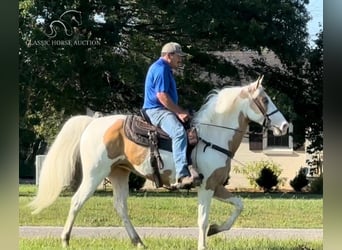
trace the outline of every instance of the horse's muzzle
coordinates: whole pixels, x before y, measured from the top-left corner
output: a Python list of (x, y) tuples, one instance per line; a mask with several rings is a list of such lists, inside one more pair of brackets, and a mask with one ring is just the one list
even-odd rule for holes
[(271, 130), (272, 130), (274, 136), (281, 136), (286, 134), (288, 130), (289, 126), (290, 125), (286, 122), (283, 122), (279, 127), (277, 126), (273, 126)]
[(289, 126), (288, 122), (283, 122), (281, 126), (280, 127), (281, 135), (285, 135), (287, 133)]

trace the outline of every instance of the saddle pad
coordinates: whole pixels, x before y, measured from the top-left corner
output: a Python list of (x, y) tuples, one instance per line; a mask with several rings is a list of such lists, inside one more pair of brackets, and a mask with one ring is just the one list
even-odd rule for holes
[(164, 140), (168, 141), (172, 139), (161, 129), (146, 122), (141, 116), (133, 115), (128, 115), (125, 120), (124, 127), (124, 131), (127, 138), (142, 146), (149, 146), (150, 144), (148, 132), (157, 132), (158, 141), (162, 140)]

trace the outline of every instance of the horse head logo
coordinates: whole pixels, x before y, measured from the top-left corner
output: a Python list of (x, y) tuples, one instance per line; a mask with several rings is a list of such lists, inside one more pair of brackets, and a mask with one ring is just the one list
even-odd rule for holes
[(45, 33), (49, 38), (53, 38), (57, 36), (58, 31), (58, 27), (64, 30), (65, 35), (69, 36), (73, 35), (74, 32), (73, 27), (78, 27), (82, 24), (82, 20), (81, 11), (72, 10), (68, 10), (68, 11), (63, 12), (57, 20), (54, 20), (50, 23), (49, 28), (50, 29), (49, 33)]

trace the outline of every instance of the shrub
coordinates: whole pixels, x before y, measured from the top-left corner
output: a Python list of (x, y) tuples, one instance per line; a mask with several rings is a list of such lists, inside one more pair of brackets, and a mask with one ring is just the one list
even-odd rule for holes
[(309, 182), (306, 177), (305, 170), (304, 168), (300, 168), (300, 169), (298, 173), (292, 181), (291, 179), (290, 183), (291, 187), (297, 192), (299, 192), (301, 191), (303, 187), (307, 186)]
[(257, 177), (256, 182), (264, 191), (265, 192), (269, 192), (275, 186), (277, 186), (278, 182), (278, 178), (275, 174), (270, 168), (266, 167), (264, 167), (260, 172), (260, 174), (258, 178)]
[(132, 172), (129, 177), (129, 190), (132, 191), (137, 191), (141, 189), (144, 185), (146, 181), (146, 179), (142, 177), (137, 175)]
[(276, 163), (272, 161), (267, 160), (263, 160), (261, 161), (254, 161), (242, 166), (233, 166), (233, 171), (236, 173), (240, 173), (244, 175), (248, 180), (250, 185), (256, 188), (259, 186), (256, 181), (260, 176), (262, 169), (266, 167), (267, 168), (271, 170), (277, 176), (277, 180), (278, 180), (277, 186), (282, 185), (282, 186), (285, 184), (286, 178), (281, 178), (279, 177), (282, 171), (279, 164)]
[(323, 194), (323, 174), (320, 175), (320, 176), (313, 180), (310, 184), (310, 192), (317, 194)]

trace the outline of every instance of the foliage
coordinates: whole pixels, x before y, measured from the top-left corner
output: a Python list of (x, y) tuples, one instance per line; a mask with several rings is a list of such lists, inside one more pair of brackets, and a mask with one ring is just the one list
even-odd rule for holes
[(260, 172), (259, 177), (255, 180), (258, 185), (265, 191), (263, 192), (269, 192), (275, 186), (277, 186), (278, 182), (278, 178), (270, 168), (266, 167), (264, 167)]
[(310, 184), (310, 192), (311, 192), (315, 194), (323, 194), (323, 174), (321, 174), (321, 175), (313, 180)]
[[(319, 174), (323, 172), (323, 152), (321, 151), (311, 152), (311, 157), (307, 159), (306, 160), (307, 165), (311, 167), (309, 168), (315, 169), (316, 174)], [(310, 151), (310, 149), (307, 150)]]
[(267, 87), (275, 86), (268, 90), (274, 100), (285, 115), (294, 125), (293, 137), (294, 141), (294, 149), (300, 148), (307, 138), (309, 143), (308, 152), (312, 153), (323, 150), (323, 117), (322, 113), (323, 107), (323, 29), (317, 35), (314, 47), (309, 47), (303, 51), (303, 55), (291, 65), (287, 64), (279, 67), (266, 64), (265, 60), (254, 60), (254, 64), (245, 68), (246, 71), (255, 71), (262, 72), (267, 80)]
[(297, 192), (299, 192), (301, 191), (303, 187), (307, 186), (309, 182), (308, 181), (306, 177), (305, 170), (304, 168), (300, 168), (299, 172), (298, 173), (294, 178), (294, 179), (290, 181), (290, 184), (293, 189)]
[(319, 152), (323, 150), (323, 29), (321, 32), (317, 34), (317, 38), (315, 42), (316, 46), (310, 50), (307, 56), (308, 62), (304, 68), (304, 74), (303, 78), (307, 79), (304, 90), (303, 94), (304, 96), (303, 101), (305, 102), (301, 113), (305, 122), (305, 136), (310, 143), (307, 148), (308, 152), (313, 154)]
[[(254, 161), (247, 164), (243, 166), (233, 166), (233, 170), (235, 173), (239, 173), (244, 175), (248, 180), (250, 185), (254, 187), (254, 188), (258, 187), (257, 179), (260, 177), (264, 168), (269, 169), (277, 178), (277, 182), (276, 186), (283, 185), (285, 184), (286, 178), (282, 177), (278, 177), (281, 175), (282, 171), (279, 164), (276, 163), (272, 161), (266, 160), (263, 160), (259, 161)], [(268, 173), (264, 170), (265, 174), (269, 174)]]
[(129, 177), (129, 189), (132, 191), (139, 191), (144, 185), (146, 181), (146, 179), (142, 177), (137, 175), (132, 172)]

